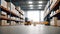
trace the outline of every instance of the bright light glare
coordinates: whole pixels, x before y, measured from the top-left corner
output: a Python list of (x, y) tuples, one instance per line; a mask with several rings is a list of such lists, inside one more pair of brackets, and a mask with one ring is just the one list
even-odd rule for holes
[(43, 5), (39, 5), (37, 6), (41, 6)]
[(34, 22), (39, 22), (39, 11), (37, 10), (30, 10), (32, 11), (27, 11), (27, 17)]
[(31, 4), (34, 2), (30, 1), (27, 3)]
[(44, 3), (41, 1), (37, 2), (40, 3)]
[(34, 5), (29, 5), (29, 7), (32, 7)]

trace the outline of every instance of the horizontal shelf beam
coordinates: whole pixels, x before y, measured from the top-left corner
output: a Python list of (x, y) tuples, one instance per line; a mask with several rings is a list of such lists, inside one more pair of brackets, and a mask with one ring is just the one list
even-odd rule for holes
[(2, 9), (9, 14), (11, 13), (11, 15), (15, 16), (20, 18), (20, 16), (19, 16), (12, 11), (11, 11), (6, 8), (2, 6), (0, 6), (1, 10)]

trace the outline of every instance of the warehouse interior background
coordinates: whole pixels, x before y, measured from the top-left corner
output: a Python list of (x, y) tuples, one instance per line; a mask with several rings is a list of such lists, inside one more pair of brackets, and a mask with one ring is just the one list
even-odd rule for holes
[(60, 32), (60, 0), (0, 0), (0, 34), (59, 34)]

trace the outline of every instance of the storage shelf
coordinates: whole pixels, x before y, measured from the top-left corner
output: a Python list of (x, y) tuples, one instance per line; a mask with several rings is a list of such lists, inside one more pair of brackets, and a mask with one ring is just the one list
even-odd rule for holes
[(4, 17), (6, 16), (0, 16), (0, 19), (5, 20), (9, 20), (11, 19)]
[(58, 4), (59, 6), (60, 0), (57, 0), (53, 6), (51, 4), (52, 8), (51, 7), (49, 12), (45, 17), (49, 14), (52, 12), (50, 11), (57, 7)]
[(57, 0), (53, 6), (51, 4), (52, 8), (50, 8), (50, 11), (54, 9), (58, 4), (60, 1), (60, 0)]
[(2, 6), (0, 6), (0, 8), (9, 14), (11, 13), (11, 15), (21, 18), (19, 16), (12, 11), (11, 11), (6, 8)]
[(22, 15), (23, 15), (16, 7), (15, 9)]
[(4, 16), (0, 16), (1, 21), (2, 20), (6, 20), (15, 21), (21, 22), (19, 20), (11, 19)]
[(1, 14), (1, 15), (6, 16), (5, 14)]
[[(49, 18), (56, 17), (60, 17), (60, 12), (58, 13), (57, 13), (54, 15)], [(59, 9), (57, 12), (60, 11)]]
[(24, 20), (21, 16), (20, 19)]

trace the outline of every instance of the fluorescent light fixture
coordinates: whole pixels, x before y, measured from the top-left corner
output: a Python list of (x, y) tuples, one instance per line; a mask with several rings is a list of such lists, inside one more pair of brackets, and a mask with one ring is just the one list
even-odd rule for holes
[(32, 4), (34, 2), (30, 1), (29, 0), (28, 4)]
[(43, 5), (39, 5), (37, 6), (41, 6)]
[(32, 7), (34, 5), (29, 5), (29, 7)]
[(37, 2), (40, 3), (44, 3), (41, 1)]

